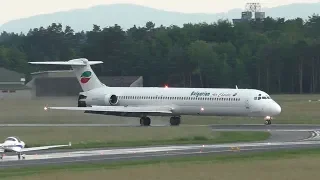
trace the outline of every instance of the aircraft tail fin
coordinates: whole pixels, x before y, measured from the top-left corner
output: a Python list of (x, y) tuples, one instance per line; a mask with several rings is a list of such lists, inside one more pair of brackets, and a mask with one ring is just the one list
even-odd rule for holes
[(88, 60), (84, 58), (80, 58), (78, 59), (74, 59), (67, 61), (60, 61), (40, 62), (29, 62), (30, 64), (47, 65), (70, 65), (72, 68), (81, 86), (83, 91), (89, 91), (93, 89), (98, 88), (105, 86), (104, 84), (100, 82), (100, 81), (92, 69), (90, 65), (100, 64), (104, 62), (100, 61), (88, 61)]

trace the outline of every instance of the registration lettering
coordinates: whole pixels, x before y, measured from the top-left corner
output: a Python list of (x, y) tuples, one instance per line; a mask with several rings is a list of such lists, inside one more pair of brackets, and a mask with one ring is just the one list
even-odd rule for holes
[(200, 97), (206, 97), (210, 96), (219, 97), (227, 97), (236, 96), (237, 94), (238, 93), (233, 94), (229, 93), (217, 93), (201, 92), (193, 91), (191, 94), (191, 96)]
[(199, 92), (193, 91), (191, 94), (191, 96), (199, 97), (200, 96), (210, 96), (210, 93), (208, 92)]
[(228, 97), (232, 95), (228, 93), (227, 93), (221, 93), (217, 96), (220, 97)]

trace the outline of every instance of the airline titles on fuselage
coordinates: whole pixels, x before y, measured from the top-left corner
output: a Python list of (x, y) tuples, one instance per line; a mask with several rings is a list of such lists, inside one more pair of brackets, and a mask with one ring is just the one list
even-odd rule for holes
[(210, 96), (219, 97), (225, 97), (236, 96), (237, 94), (238, 93), (233, 94), (233, 95), (229, 93), (217, 93), (201, 92), (193, 91), (191, 94), (191, 96), (200, 97), (206, 97)]

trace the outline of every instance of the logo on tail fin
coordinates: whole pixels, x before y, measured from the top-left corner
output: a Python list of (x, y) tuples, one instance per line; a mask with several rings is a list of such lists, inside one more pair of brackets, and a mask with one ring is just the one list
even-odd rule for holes
[(90, 71), (86, 71), (84, 72), (83, 72), (81, 76), (81, 81), (80, 79), (81, 83), (87, 83), (91, 78), (92, 73)]

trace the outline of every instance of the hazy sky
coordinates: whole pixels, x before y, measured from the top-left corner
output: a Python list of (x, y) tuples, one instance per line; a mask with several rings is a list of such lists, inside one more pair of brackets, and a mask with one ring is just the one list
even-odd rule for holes
[(211, 13), (224, 12), (234, 8), (244, 8), (246, 2), (260, 2), (263, 7), (271, 7), (286, 4), (301, 2), (307, 3), (308, 2), (319, 2), (320, 0), (0, 0), (0, 24), (4, 23), (11, 20), (30, 16), (39, 14), (50, 13), (54, 12), (67, 10), (81, 8), (86, 8), (97, 5), (103, 4), (126, 3), (131, 3), (143, 5), (159, 9), (163, 9), (171, 11), (186, 12), (188, 13), (195, 12)]

